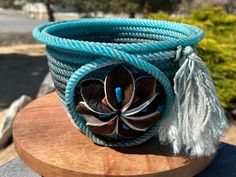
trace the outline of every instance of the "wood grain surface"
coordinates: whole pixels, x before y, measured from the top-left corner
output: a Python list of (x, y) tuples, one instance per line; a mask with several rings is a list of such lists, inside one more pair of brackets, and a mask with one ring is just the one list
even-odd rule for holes
[(192, 177), (207, 166), (212, 161), (212, 157), (207, 157), (191, 159), (179, 156), (174, 156), (170, 153), (169, 148), (158, 144), (158, 141), (155, 137), (142, 145), (126, 148), (112, 148), (95, 145), (92, 141), (75, 128), (68, 118), (60, 103), (56, 93), (53, 93), (36, 100), (24, 108), (15, 119), (13, 127), (13, 134), (16, 150), (21, 159), (30, 167), (37, 172), (46, 177), (84, 177), (117, 176), (170, 177)]

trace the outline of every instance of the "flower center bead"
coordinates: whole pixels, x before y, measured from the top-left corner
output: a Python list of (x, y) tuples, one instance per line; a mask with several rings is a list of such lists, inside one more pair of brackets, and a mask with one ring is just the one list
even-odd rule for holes
[(116, 113), (120, 119), (122, 113), (121, 110), (117, 110)]

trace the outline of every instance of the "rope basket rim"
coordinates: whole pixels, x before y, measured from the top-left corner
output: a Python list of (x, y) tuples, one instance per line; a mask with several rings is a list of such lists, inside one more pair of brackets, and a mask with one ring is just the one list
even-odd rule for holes
[(87, 25), (93, 26), (104, 25), (114, 25), (114, 21), (116, 22), (115, 25), (119, 27), (119, 26), (124, 25), (127, 27), (138, 27), (157, 28), (157, 30), (167, 30), (170, 32), (176, 31), (180, 33), (184, 33), (185, 37), (177, 39), (159, 41), (147, 42), (142, 42), (122, 44), (117, 44), (111, 43), (117, 48), (130, 52), (131, 48), (133, 53), (142, 51), (143, 52), (156, 51), (156, 52), (175, 48), (175, 50), (177, 46), (191, 46), (197, 43), (202, 40), (205, 36), (204, 31), (198, 27), (191, 25), (183, 23), (170, 21), (161, 20), (139, 19), (133, 19), (111, 18), (94, 18), (90, 19), (84, 18), (85, 19), (80, 19), (60, 21), (47, 23), (39, 26), (33, 29), (32, 34), (35, 39), (49, 46), (56, 47), (63, 49), (75, 50), (79, 49), (75, 46), (81, 45), (96, 46), (106, 46), (110, 44), (108, 43), (96, 42), (71, 39), (64, 37), (57, 36), (53, 33), (59, 29), (62, 30), (66, 30), (66, 29), (83, 27)]

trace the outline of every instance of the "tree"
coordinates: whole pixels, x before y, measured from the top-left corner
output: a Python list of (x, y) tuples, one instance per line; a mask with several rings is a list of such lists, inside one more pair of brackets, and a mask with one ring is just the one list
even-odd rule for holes
[(177, 10), (178, 6), (181, 2), (183, 0), (143, 0), (144, 7), (145, 11), (146, 14), (152, 12), (156, 12), (161, 11), (169, 13), (167, 14), (171, 14), (173, 13)]
[[(134, 18), (136, 13), (142, 13), (146, 14), (151, 12), (164, 11), (169, 13), (169, 14), (173, 13), (176, 9), (181, 0), (25, 0), (28, 2), (40, 2), (44, 3), (47, 11), (49, 21), (54, 21), (55, 19), (53, 6), (66, 7), (71, 7), (75, 9), (80, 13), (86, 13), (85, 17), (96, 17), (98, 12), (111, 13), (117, 14), (123, 12), (129, 14), (129, 18)], [(14, 4), (14, 0), (0, 0), (0, 2), (4, 2), (5, 7), (6, 6), (10, 6), (13, 2)]]
[(48, 21), (53, 22), (51, 21), (55, 21), (54, 12), (53, 6), (64, 7), (73, 7), (76, 1), (78, 4), (79, 0), (26, 0), (26, 1), (34, 3), (35, 2), (40, 2), (44, 3), (44, 4), (46, 8), (48, 17)]
[(110, 0), (107, 7), (107, 11), (113, 13), (119, 13), (123, 12), (128, 13), (130, 18), (135, 18), (135, 13), (140, 11), (139, 1), (131, 0), (118, 0), (120, 1), (114, 0)]
[(114, 0), (102, 0), (107, 2), (103, 2), (105, 9), (103, 9), (104, 12), (119, 13), (123, 12), (128, 13), (131, 18), (134, 18), (136, 13), (142, 13), (146, 14), (152, 12), (162, 11), (166, 12), (170, 14), (176, 11), (177, 8), (181, 0), (118, 0), (120, 1)]
[(77, 10), (77, 12), (81, 13), (85, 13), (85, 17), (91, 17), (91, 13), (95, 14), (94, 15), (95, 18), (98, 12), (103, 12), (107, 5), (107, 2), (110, 2), (106, 0), (98, 0), (100, 1), (96, 0), (72, 0), (71, 4), (66, 4), (70, 6), (71, 6)]
[(48, 21), (52, 21), (50, 22), (55, 21), (54, 12), (52, 8), (52, 0), (44, 0), (44, 3), (47, 11), (48, 17)]
[(58, 0), (26, 0), (29, 2), (33, 2), (31, 3), (36, 2), (40, 2), (44, 3), (46, 8), (48, 17), (48, 21), (53, 22), (51, 21), (55, 21), (54, 12), (53, 8), (51, 7), (54, 5), (62, 5), (63, 1), (63, 0), (62, 1)]
[[(69, 1), (63, 0), (26, 0), (26, 2), (32, 2), (32, 3), (36, 2), (40, 2), (44, 3), (47, 11), (48, 16), (48, 20), (50, 21), (54, 21), (55, 20), (54, 15), (54, 11), (52, 7), (53, 5), (60, 6), (64, 6), (64, 4), (69, 4), (70, 0)], [(14, 4), (15, 0), (0, 0), (0, 7), (9, 8), (14, 7)]]
[(0, 0), (0, 7), (7, 8), (9, 8), (14, 6), (14, 0)]
[(115, 13), (115, 14), (119, 13), (124, 12), (129, 14), (129, 16), (134, 18), (136, 12), (139, 11), (139, 0), (116, 0), (98, 0), (100, 1), (94, 0), (73, 0), (74, 2), (73, 8), (74, 6), (78, 12), (86, 13), (86, 16), (90, 16), (91, 12), (93, 12), (95, 17), (97, 14), (97, 12), (111, 13)]

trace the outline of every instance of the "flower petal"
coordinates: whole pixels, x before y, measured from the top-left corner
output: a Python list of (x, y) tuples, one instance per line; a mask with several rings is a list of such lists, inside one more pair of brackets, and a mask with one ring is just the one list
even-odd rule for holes
[(103, 121), (98, 122), (97, 120), (95, 121), (94, 122), (94, 118), (90, 117), (87, 117), (87, 121), (89, 118), (89, 121), (86, 125), (88, 126), (89, 130), (96, 134), (103, 135), (111, 135), (114, 131), (116, 127), (117, 121), (117, 117), (112, 118), (110, 121), (106, 122), (101, 122)]
[[(125, 110), (129, 107), (132, 102), (134, 95), (134, 79), (133, 77), (127, 69), (121, 65), (115, 67), (108, 75), (105, 80), (105, 93), (107, 100), (107, 102), (112, 109), (113, 107), (113, 110), (117, 110), (120, 109)], [(118, 95), (122, 95), (122, 98), (120, 103), (119, 104), (119, 99), (117, 98), (117, 93), (119, 93)]]
[(86, 125), (88, 126), (89, 130), (96, 134), (103, 135), (109, 135), (113, 133), (116, 127), (117, 120), (116, 122), (117, 116), (112, 115), (107, 117), (98, 118), (99, 115), (95, 113), (88, 109), (87, 108), (84, 104), (80, 103), (77, 107), (78, 112), (81, 114), (86, 121), (87, 122)]
[(118, 123), (116, 131), (117, 135), (119, 135), (119, 136), (128, 138), (138, 136), (143, 133), (143, 131), (139, 131), (132, 129), (128, 126), (126, 124), (123, 120), (124, 119), (118, 119), (118, 121), (117, 119)]
[(125, 117), (121, 119), (132, 129), (139, 131), (145, 131), (152, 125), (160, 120), (160, 112), (156, 111), (157, 112), (154, 112), (150, 114), (144, 116), (134, 117)]
[(130, 109), (140, 106), (140, 105), (149, 100), (153, 97), (154, 97), (156, 93), (156, 89), (157, 83), (155, 78), (151, 76), (144, 76), (146, 77), (141, 77), (136, 80), (135, 83), (135, 93), (133, 101)]
[(85, 102), (81, 102), (77, 105), (76, 110), (82, 115), (98, 115), (96, 113), (92, 111), (87, 107)]
[(77, 105), (76, 110), (87, 120), (85, 121), (89, 121), (86, 119), (86, 116), (93, 116), (97, 118), (95, 119), (99, 119), (99, 120), (104, 122), (105, 121), (109, 121), (113, 116), (114, 118), (115, 113), (111, 112), (112, 113), (100, 113), (93, 110), (84, 102), (81, 102)]
[(104, 89), (104, 85), (103, 81), (96, 79), (88, 79), (90, 80), (85, 80), (81, 82), (80, 87), (80, 92), (83, 99), (88, 107), (95, 112), (100, 113), (98, 114), (105, 113), (109, 113), (113, 111), (101, 102), (105, 96)]
[(123, 113), (122, 115), (126, 116), (130, 116), (140, 112), (150, 105), (151, 103), (152, 105), (155, 99), (156, 101), (156, 97), (159, 96), (160, 93), (158, 93), (156, 94), (148, 100), (137, 107), (136, 107), (132, 109), (130, 109)]

